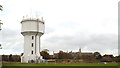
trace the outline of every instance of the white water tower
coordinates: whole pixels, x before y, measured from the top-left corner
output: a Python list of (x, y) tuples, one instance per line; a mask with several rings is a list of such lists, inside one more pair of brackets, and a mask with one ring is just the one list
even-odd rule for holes
[(37, 63), (41, 62), (42, 58), (41, 60), (40, 51), (40, 37), (44, 34), (45, 26), (43, 19), (41, 20), (37, 18), (25, 18), (27, 19), (23, 19), (21, 22), (22, 26), (21, 33), (24, 37), (24, 52), (22, 57), (21, 55), (21, 62), (24, 63), (33, 62), (37, 62)]

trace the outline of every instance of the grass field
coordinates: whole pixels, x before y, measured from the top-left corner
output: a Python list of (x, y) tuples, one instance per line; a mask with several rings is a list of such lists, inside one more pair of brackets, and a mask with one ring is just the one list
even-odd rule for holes
[(83, 63), (69, 64), (61, 64), (55, 63), (57, 64), (53, 63), (37, 63), (39, 64), (33, 63), (3, 63), (2, 66), (118, 66), (118, 63), (109, 63), (105, 64), (99, 63)]

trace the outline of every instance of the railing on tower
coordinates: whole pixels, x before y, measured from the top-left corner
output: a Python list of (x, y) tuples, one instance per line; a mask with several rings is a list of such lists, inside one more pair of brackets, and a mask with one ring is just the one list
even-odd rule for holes
[(21, 21), (30, 20), (35, 20), (40, 21), (44, 23), (43, 17), (40, 18), (42, 19), (35, 17), (29, 17), (26, 15), (27, 16), (23, 16), (23, 20)]

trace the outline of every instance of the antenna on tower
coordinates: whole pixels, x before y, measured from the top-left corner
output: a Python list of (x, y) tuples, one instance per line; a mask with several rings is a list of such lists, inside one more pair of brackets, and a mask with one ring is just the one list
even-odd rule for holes
[(36, 18), (38, 18), (38, 12), (34, 13), (36, 14)]
[(30, 9), (30, 18), (32, 18), (32, 9)]
[(81, 53), (81, 48), (79, 48), (79, 52)]
[(42, 22), (43, 21), (43, 17), (41, 17)]
[(28, 17), (28, 15), (26, 15), (26, 20)]
[(23, 20), (25, 18), (23, 15)]

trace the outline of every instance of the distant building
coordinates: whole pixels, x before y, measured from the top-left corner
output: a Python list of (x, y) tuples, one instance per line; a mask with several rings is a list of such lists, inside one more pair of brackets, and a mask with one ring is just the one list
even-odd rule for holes
[(88, 59), (95, 56), (94, 55), (92, 52), (82, 52), (81, 49), (81, 47), (78, 52), (70, 52), (69, 51), (70, 55), (71, 53), (75, 60), (76, 59)]
[[(66, 60), (66, 56), (67, 57), (71, 59), (86, 59), (93, 58), (94, 57), (94, 53), (90, 52), (81, 52), (81, 50), (80, 48), (78, 52), (71, 52), (73, 51), (69, 52), (64, 52), (63, 51), (62, 56), (65, 56), (64, 60), (65, 58)], [(59, 59), (60, 58), (59, 53), (54, 53), (53, 56), (54, 59)]]
[(54, 53), (53, 55), (53, 59), (58, 59), (59, 57), (58, 58), (58, 53)]
[(104, 56), (103, 54), (102, 61), (105, 62), (113, 62), (114, 60), (113, 61), (114, 56), (113, 55), (109, 55), (105, 54)]

